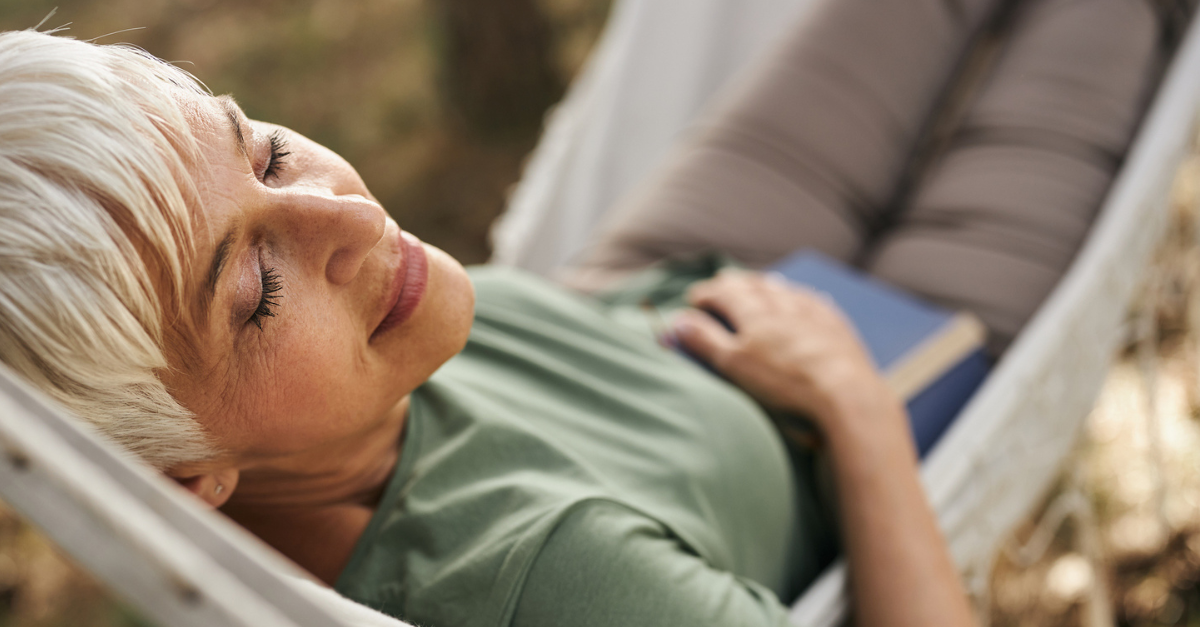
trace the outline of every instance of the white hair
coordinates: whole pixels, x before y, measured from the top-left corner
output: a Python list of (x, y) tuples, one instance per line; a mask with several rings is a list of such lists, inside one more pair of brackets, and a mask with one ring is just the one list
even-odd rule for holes
[(170, 394), (159, 375), (169, 368), (166, 347), (184, 308), (188, 271), (185, 260), (192, 244), (188, 204), (196, 202), (187, 165), (196, 163), (197, 147), (176, 100), (177, 92), (208, 93), (191, 75), (131, 46), (93, 44), (31, 31), (0, 32), (0, 360), (105, 435), (160, 469), (213, 457), (217, 449), (191, 413)]

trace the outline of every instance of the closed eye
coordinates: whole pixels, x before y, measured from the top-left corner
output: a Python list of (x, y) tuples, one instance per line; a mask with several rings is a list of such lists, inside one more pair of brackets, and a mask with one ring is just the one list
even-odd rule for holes
[(271, 177), (278, 178), (279, 174), (286, 168), (286, 158), (292, 153), (286, 150), (287, 146), (287, 140), (283, 129), (277, 129), (269, 135), (270, 149), (270, 154), (268, 162), (263, 172), (262, 178), (265, 183)]
[(254, 324), (261, 331), (263, 327), (264, 318), (275, 317), (281, 295), (279, 293), (283, 287), (281, 278), (275, 269), (263, 267), (261, 278), (261, 295), (257, 308), (249, 318), (249, 322)]

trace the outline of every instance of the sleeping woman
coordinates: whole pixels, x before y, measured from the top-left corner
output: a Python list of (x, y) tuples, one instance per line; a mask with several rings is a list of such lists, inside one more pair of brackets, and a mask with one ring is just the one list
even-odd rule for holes
[[(350, 598), (420, 625), (785, 625), (788, 606), (840, 549), (848, 554), (857, 620), (870, 625), (964, 625), (973, 622), (966, 598), (922, 490), (905, 412), (838, 311), (822, 297), (745, 270), (720, 269), (695, 257), (718, 251), (754, 268), (803, 246), (815, 247), (952, 306), (971, 308), (989, 324), (999, 352), (1066, 269), (1132, 133), (1158, 60), (1158, 17), (1144, 0), (1028, 0), (1013, 10), (993, 0), (818, 0), (822, 3), (723, 103), (656, 179), (622, 207), (585, 256), (555, 284), (500, 267), (465, 268), (392, 221), (348, 162), (292, 130), (247, 118), (231, 97), (212, 97), (187, 74), (140, 51), (27, 32), (0, 33), (0, 359), (114, 440)], [(893, 198), (921, 130), (978, 31), (1004, 13), (1010, 42), (964, 115), (961, 131), (910, 195)], [(662, 323), (720, 376), (662, 349), (643, 310), (646, 300), (679, 313)], [(809, 416), (822, 435), (815, 450), (783, 439), (768, 417), (776, 412)], [(732, 333), (700, 310), (718, 312), (738, 330)], [(832, 484), (816, 481), (818, 466), (830, 468)]]

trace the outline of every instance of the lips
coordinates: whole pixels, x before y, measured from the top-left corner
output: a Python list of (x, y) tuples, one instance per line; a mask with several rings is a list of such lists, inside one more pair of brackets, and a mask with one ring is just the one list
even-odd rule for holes
[(421, 242), (414, 236), (406, 232), (401, 232), (399, 239), (402, 255), (385, 300), (386, 314), (371, 335), (371, 342), (388, 331), (402, 325), (412, 314), (421, 301), (428, 283), (427, 257)]

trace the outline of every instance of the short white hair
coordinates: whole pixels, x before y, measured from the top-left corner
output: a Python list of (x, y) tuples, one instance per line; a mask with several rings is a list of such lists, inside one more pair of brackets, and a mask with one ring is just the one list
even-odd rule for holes
[(105, 435), (161, 470), (215, 456), (216, 447), (194, 416), (171, 395), (159, 376), (170, 367), (166, 348), (185, 307), (191, 233), (188, 205), (197, 201), (188, 171), (199, 153), (176, 98), (178, 91), (208, 93), (191, 75), (132, 46), (94, 44), (32, 31), (0, 32), (0, 360)]

